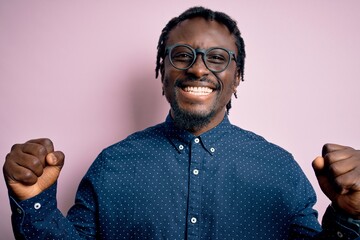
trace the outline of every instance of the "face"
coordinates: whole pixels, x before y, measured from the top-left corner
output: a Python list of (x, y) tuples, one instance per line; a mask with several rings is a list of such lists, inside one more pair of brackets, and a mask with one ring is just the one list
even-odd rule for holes
[[(193, 66), (186, 70), (179, 70), (173, 67), (170, 62), (168, 56), (165, 57), (163, 66), (161, 70), (162, 76), (163, 89), (166, 97), (171, 106), (171, 114), (177, 125), (198, 135), (216, 126), (223, 120), (226, 110), (226, 105), (230, 100), (240, 81), (235, 60), (231, 61), (227, 69), (219, 73), (214, 73), (207, 69), (202, 59), (202, 55), (198, 53), (196, 61)], [(214, 21), (208, 21), (200, 17), (183, 21), (170, 32), (166, 47), (174, 44), (187, 44), (195, 48), (207, 49), (211, 47), (222, 47), (230, 50), (236, 53), (237, 51), (234, 38), (229, 31), (226, 26)]]

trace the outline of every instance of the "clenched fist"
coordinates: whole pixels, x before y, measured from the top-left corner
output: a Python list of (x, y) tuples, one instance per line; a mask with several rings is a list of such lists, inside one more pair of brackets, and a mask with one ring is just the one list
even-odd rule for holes
[(11, 149), (10, 153), (6, 156), (6, 160), (3, 169), (4, 176), (8, 188), (13, 196), (17, 197), (20, 200), (25, 200), (37, 195), (55, 183), (58, 178), (64, 163), (64, 154), (59, 151), (54, 151), (53, 143), (48, 139), (34, 139), (22, 144), (15, 144)]
[(333, 205), (351, 215), (355, 218), (360, 219), (360, 150), (356, 150), (350, 147), (333, 144), (326, 144), (323, 148), (321, 157), (317, 157), (313, 162), (313, 167), (320, 186), (325, 195), (332, 201)]

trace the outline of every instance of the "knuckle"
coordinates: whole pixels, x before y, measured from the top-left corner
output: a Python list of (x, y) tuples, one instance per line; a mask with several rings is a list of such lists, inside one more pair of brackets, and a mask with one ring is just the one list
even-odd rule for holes
[(11, 154), (7, 154), (5, 162), (3, 166), (3, 170), (4, 174), (8, 174), (11, 164), (11, 158), (8, 156)]
[(37, 155), (40, 156), (45, 156), (47, 154), (47, 150), (44, 146), (40, 145), (39, 146), (37, 150)]
[(25, 170), (21, 175), (21, 181), (26, 184), (29, 185), (36, 183), (37, 179), (34, 175), (30, 170)]
[(326, 154), (327, 153), (329, 149), (329, 145), (331, 144), (327, 143), (323, 145), (322, 150), (323, 154)]
[(328, 154), (327, 152), (324, 156), (325, 161), (326, 160), (328, 164), (332, 164), (334, 162), (334, 158), (335, 154), (336, 153), (330, 152)]
[(330, 173), (336, 176), (339, 172), (340, 174), (341, 168), (339, 165), (340, 164), (334, 163), (330, 165), (329, 168)]
[(6, 157), (5, 163), (4, 163), (3, 167), (3, 171), (4, 175), (8, 175), (9, 170), (10, 166), (9, 160), (10, 161), (8, 157), (9, 153)]
[(34, 157), (30, 159), (29, 160), (30, 167), (31, 166), (35, 168), (41, 167), (42, 165), (41, 161), (37, 158), (35, 157)]
[(7, 154), (5, 158), (5, 163), (11, 160), (12, 156), (12, 153), (11, 152)]
[(44, 138), (43, 140), (43, 144), (46, 146), (53, 146), (53, 142), (48, 138)]
[(17, 154), (12, 151), (8, 153), (5, 158), (5, 165), (8, 165), (14, 163), (12, 162), (16, 162), (17, 158)]
[(15, 144), (11, 147), (11, 151), (15, 151), (15, 150), (20, 148), (21, 146), (21, 144)]
[(54, 151), (54, 147), (53, 142), (49, 139), (48, 138), (44, 138), (44, 140), (43, 138), (41, 144), (44, 148), (45, 146), (46, 152), (47, 153), (49, 153)]
[(329, 148), (331, 144), (329, 143), (327, 143), (323, 145), (323, 148), (328, 149)]

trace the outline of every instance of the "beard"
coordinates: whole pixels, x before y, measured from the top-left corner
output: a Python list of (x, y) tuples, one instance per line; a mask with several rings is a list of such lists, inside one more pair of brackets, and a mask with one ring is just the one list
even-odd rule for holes
[(173, 111), (173, 116), (175, 124), (178, 128), (184, 129), (189, 131), (191, 132), (195, 132), (202, 128), (207, 126), (210, 123), (216, 112), (214, 107), (208, 111), (198, 112), (186, 111), (188, 110), (183, 109), (179, 106), (178, 102), (175, 98), (172, 103), (170, 103), (171, 107)]
[[(182, 108), (179, 104), (177, 94), (176, 87), (181, 88), (183, 87), (183, 82), (191, 80), (191, 81), (195, 81), (195, 79), (188, 78), (185, 80), (179, 79), (175, 82), (173, 91), (173, 98), (171, 99), (166, 96), (167, 99), (170, 104), (173, 114), (173, 118), (175, 125), (179, 128), (187, 130), (191, 132), (195, 132), (207, 126), (213, 119), (216, 114), (216, 100), (209, 109), (201, 111), (193, 111)], [(221, 79), (220, 82), (213, 83), (215, 88), (214, 91), (218, 91), (222, 88)], [(168, 79), (165, 78), (165, 87), (168, 87)], [(205, 78), (197, 80), (199, 81), (205, 81), (212, 82)]]

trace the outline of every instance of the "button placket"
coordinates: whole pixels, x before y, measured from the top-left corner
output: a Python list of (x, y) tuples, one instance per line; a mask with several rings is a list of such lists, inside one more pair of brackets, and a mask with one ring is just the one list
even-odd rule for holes
[(204, 158), (208, 153), (201, 143), (201, 139), (197, 137), (192, 140), (192, 144), (190, 146), (190, 173), (189, 171), (190, 177), (189, 192), (188, 219), (189, 223), (188, 228), (188, 234), (195, 236), (199, 233), (199, 226), (201, 207), (201, 196), (202, 192), (201, 190), (202, 186), (200, 174), (202, 163), (203, 165)]

